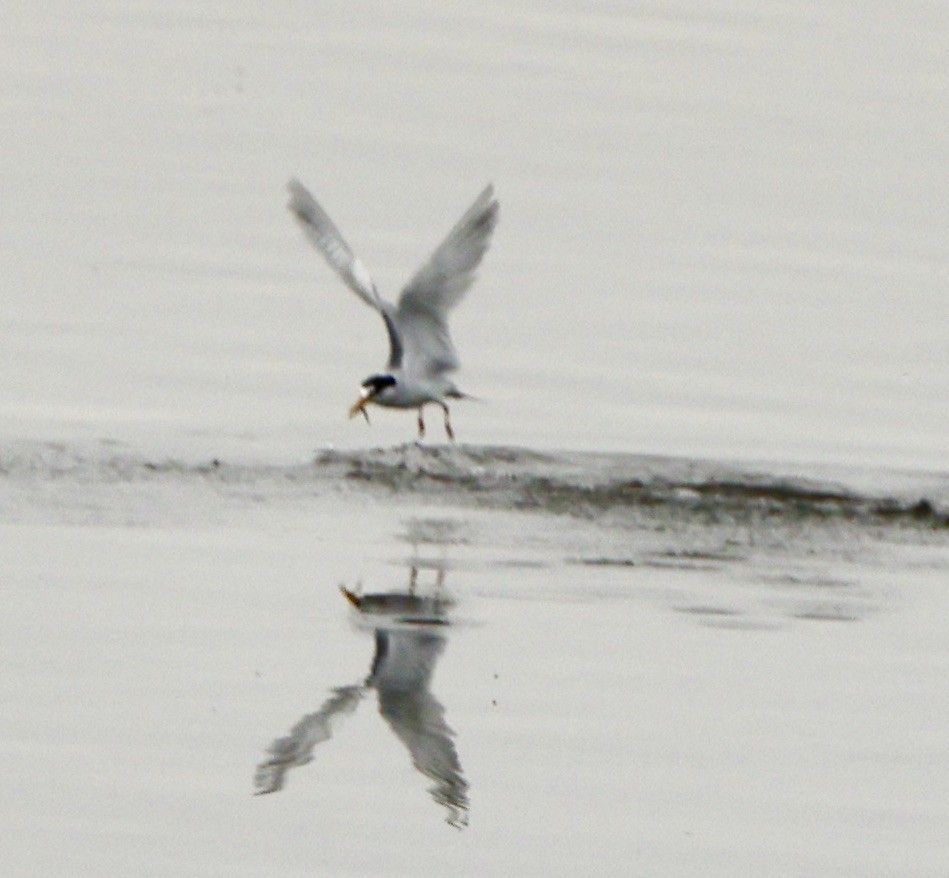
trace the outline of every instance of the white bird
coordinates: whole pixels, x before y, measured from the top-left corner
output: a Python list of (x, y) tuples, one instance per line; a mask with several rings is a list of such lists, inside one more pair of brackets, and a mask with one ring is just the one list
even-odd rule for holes
[(447, 723), (445, 707), (430, 689), (435, 667), (446, 646), (452, 598), (444, 592), (445, 566), (438, 564), (434, 595), (415, 594), (419, 565), (410, 566), (409, 592), (387, 592), (363, 595), (340, 586), (343, 596), (355, 609), (359, 627), (373, 629), (376, 643), (370, 673), (361, 684), (336, 687), (318, 710), (303, 717), (285, 737), (277, 738), (268, 749), (267, 757), (257, 767), (254, 779), (257, 796), (282, 790), (290, 770), (313, 761), (314, 748), (330, 739), (347, 716), (353, 713), (366, 693), (375, 689), (380, 714), (406, 748), (416, 769), (435, 783), (428, 790), (434, 801), (447, 809), (446, 821), (458, 829), (468, 824), (468, 785), (454, 741), (455, 734)]
[(293, 180), (287, 185), (291, 195), (289, 207), (310, 240), (346, 284), (365, 302), (382, 316), (389, 337), (390, 353), (385, 371), (371, 375), (362, 382), (360, 397), (348, 412), (351, 418), (361, 413), (369, 421), (366, 405), (418, 410), (418, 438), (424, 437), (423, 407), (432, 402), (443, 409), (446, 435), (454, 441), (447, 399), (466, 398), (449, 377), (459, 366), (459, 360), (450, 336), (447, 323), (448, 313), (463, 297), (475, 279), (475, 271), (488, 247), (498, 218), (499, 205), (489, 184), (431, 256), (404, 288), (396, 305), (386, 302), (380, 295), (370, 275), (352, 251), (326, 212), (300, 182)]

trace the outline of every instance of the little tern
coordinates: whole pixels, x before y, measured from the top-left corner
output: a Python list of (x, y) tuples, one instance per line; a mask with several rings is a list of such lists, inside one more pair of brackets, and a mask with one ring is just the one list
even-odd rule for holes
[(446, 436), (454, 442), (447, 400), (467, 397), (449, 377), (460, 365), (447, 325), (448, 312), (459, 303), (475, 279), (475, 272), (489, 246), (500, 208), (490, 185), (485, 188), (439, 246), (404, 288), (395, 306), (382, 298), (364, 265), (356, 257), (324, 209), (301, 183), (294, 179), (287, 185), (291, 196), (288, 206), (311, 242), (350, 289), (383, 317), (391, 348), (386, 370), (366, 378), (361, 384), (360, 397), (349, 410), (350, 418), (361, 414), (369, 421), (366, 405), (418, 410), (418, 438), (424, 437), (423, 407), (430, 402), (443, 408)]

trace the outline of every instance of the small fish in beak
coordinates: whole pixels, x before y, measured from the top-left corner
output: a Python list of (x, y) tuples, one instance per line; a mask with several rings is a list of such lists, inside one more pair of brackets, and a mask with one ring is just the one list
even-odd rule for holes
[(366, 408), (367, 405), (370, 401), (372, 392), (370, 387), (363, 387), (361, 391), (360, 398), (349, 408), (349, 417), (350, 419), (361, 413), (366, 420), (367, 424), (371, 423)]

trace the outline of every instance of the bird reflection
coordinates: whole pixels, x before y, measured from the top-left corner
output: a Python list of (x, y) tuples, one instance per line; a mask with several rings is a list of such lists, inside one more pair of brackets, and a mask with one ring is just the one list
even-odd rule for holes
[(303, 717), (285, 737), (276, 739), (268, 751), (269, 757), (256, 768), (255, 779), (256, 795), (280, 791), (291, 768), (310, 762), (315, 746), (329, 739), (344, 717), (352, 713), (367, 692), (375, 690), (380, 714), (408, 751), (416, 769), (435, 783), (428, 789), (433, 799), (447, 810), (446, 822), (458, 828), (467, 825), (468, 787), (453, 740), (454, 734), (445, 719), (445, 709), (429, 689), (435, 666), (446, 645), (445, 628), (452, 602), (444, 592), (444, 565), (436, 565), (436, 582), (432, 595), (417, 595), (419, 564), (411, 566), (408, 591), (364, 595), (342, 588), (342, 593), (354, 609), (357, 623), (374, 631), (375, 651), (369, 675), (362, 684), (337, 687), (318, 710)]

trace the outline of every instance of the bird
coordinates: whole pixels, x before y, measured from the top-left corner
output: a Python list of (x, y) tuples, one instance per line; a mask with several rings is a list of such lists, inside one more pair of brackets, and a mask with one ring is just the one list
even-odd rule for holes
[(445, 567), (438, 564), (434, 595), (416, 595), (417, 564), (410, 567), (409, 593), (398, 591), (364, 594), (339, 586), (343, 595), (356, 612), (360, 626), (374, 631), (375, 650), (369, 674), (358, 684), (334, 687), (319, 709), (300, 718), (287, 735), (274, 740), (254, 774), (255, 796), (278, 792), (285, 786), (289, 770), (311, 763), (316, 747), (330, 739), (371, 690), (376, 694), (379, 713), (408, 752), (414, 767), (434, 783), (428, 791), (434, 801), (445, 808), (445, 821), (459, 830), (468, 824), (469, 788), (454, 740), (455, 734), (447, 722), (445, 707), (430, 689), (437, 663), (446, 648), (452, 598), (443, 592)]
[(474, 281), (479, 264), (490, 245), (499, 214), (499, 204), (489, 183), (427, 260), (410, 279), (394, 305), (382, 298), (364, 264), (357, 258), (325, 210), (301, 182), (293, 178), (288, 184), (290, 199), (288, 206), (309, 240), (348, 287), (383, 318), (389, 341), (389, 357), (385, 369), (362, 380), (359, 398), (349, 409), (350, 419), (360, 414), (369, 422), (367, 407), (371, 404), (389, 408), (417, 410), (418, 439), (425, 437), (424, 407), (432, 403), (443, 409), (445, 434), (450, 441), (455, 441), (448, 400), (473, 398), (459, 389), (450, 376), (461, 366), (447, 324), (448, 314), (462, 299)]

